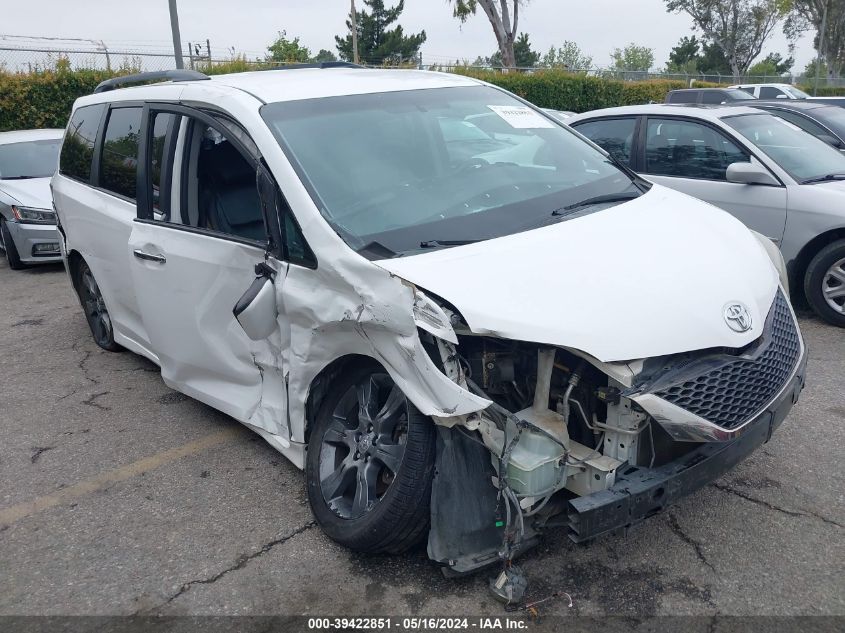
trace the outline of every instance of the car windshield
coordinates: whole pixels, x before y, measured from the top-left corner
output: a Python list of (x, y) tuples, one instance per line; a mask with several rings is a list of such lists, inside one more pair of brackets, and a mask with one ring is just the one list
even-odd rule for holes
[(519, 232), (571, 217), (575, 208), (582, 215), (641, 194), (627, 173), (567, 128), (496, 88), (480, 87), (456, 87), (347, 96), (275, 103), (264, 106), (261, 113), (312, 195), (323, 216), (352, 247), (366, 255), (366, 246), (374, 244), (395, 254), (492, 238)]
[(18, 179), (39, 178), (52, 176), (56, 169), (61, 139), (45, 139), (39, 140), (4, 144), (0, 145), (0, 179)]
[(833, 174), (845, 174), (845, 155), (808, 133), (781, 118), (767, 114), (743, 115), (723, 118), (724, 122), (736, 130), (773, 160), (791, 176), (799, 182), (821, 178)]
[(805, 99), (810, 97), (810, 95), (799, 89), (792, 86), (784, 86), (783, 90), (791, 95), (796, 99)]

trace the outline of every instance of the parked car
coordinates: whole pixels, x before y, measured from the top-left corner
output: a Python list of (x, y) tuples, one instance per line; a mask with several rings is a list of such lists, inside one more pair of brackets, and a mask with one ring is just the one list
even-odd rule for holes
[(845, 97), (810, 97), (809, 99), (814, 102), (818, 102), (845, 108)]
[(51, 129), (17, 131), (0, 133), (0, 248), (4, 253), (10, 267), (14, 270), (22, 269), (28, 264), (55, 262), (61, 261), (58, 236), (49, 185), (51, 177), (56, 170), (59, 148), (64, 131)]
[(765, 83), (763, 84), (747, 84), (730, 86), (730, 88), (744, 91), (756, 98), (765, 100), (770, 99), (779, 99), (796, 100), (807, 99), (810, 95), (796, 87), (789, 84), (779, 83)]
[(575, 115), (575, 112), (569, 111), (558, 110), (547, 108), (543, 108), (543, 111), (557, 119), (563, 121)]
[[(804, 383), (806, 351), (784, 289), (785, 269), (776, 248), (723, 211), (670, 189), (648, 183), (572, 131), (505, 91), (459, 75), (327, 65), (209, 77), (189, 70), (109, 80), (74, 104), (53, 186), (67, 268), (97, 344), (108, 351), (125, 347), (159, 364), (165, 384), (227, 413), (254, 430), (305, 472), (309, 501), (317, 521), (331, 538), (355, 550), (399, 552), (427, 537), (429, 555), (454, 574), (471, 571), (522, 552), (554, 517), (570, 522), (572, 538), (579, 542), (644, 519), (723, 473), (767, 441), (797, 399)], [(492, 145), (472, 130), (492, 115), (510, 132)], [(170, 77), (170, 83), (122, 88), (127, 82)]]
[(749, 107), (681, 107), (658, 105), (612, 108), (579, 115), (570, 119), (570, 125), (651, 181), (668, 186), (720, 206), (779, 245), (786, 261), (793, 295), (803, 294), (818, 315), (834, 325), (845, 326), (845, 184), (845, 155), (785, 120)]
[(685, 89), (673, 90), (668, 93), (666, 97), (665, 103), (670, 104), (705, 104), (716, 105), (741, 101), (749, 101), (755, 98), (744, 91), (736, 89), (708, 88), (701, 88), (699, 89)]
[(748, 104), (752, 107), (764, 110), (785, 120), (790, 122), (823, 141), (840, 151), (845, 152), (845, 109), (830, 105), (811, 101), (794, 100), (790, 101), (781, 100), (768, 102), (762, 101)]

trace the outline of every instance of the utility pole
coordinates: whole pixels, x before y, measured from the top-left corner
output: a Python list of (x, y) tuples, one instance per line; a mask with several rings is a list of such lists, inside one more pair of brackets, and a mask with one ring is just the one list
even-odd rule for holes
[(826, 4), (824, 10), (820, 33), (819, 34), (819, 41), (817, 54), (815, 83), (813, 96), (817, 96), (820, 78), (820, 74), (822, 59), (822, 51), (823, 51), (826, 38), (826, 34), (828, 11), (828, 5)]
[(355, 0), (351, 0), (351, 20), (352, 38), (353, 60), (354, 64), (359, 64), (360, 62), (358, 47), (357, 16), (355, 6)]
[(181, 47), (180, 33), (178, 19), (176, 0), (168, 0), (169, 4), (170, 18), (173, 43), (175, 62), (177, 69), (183, 69), (184, 65)]

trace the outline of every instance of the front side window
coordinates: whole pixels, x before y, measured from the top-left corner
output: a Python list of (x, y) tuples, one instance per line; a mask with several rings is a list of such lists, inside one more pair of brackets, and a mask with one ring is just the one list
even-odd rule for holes
[(768, 99), (777, 99), (775, 98), (786, 96), (784, 92), (780, 89), (775, 87), (765, 86), (760, 88), (760, 96), (759, 98), (763, 100)]
[(767, 114), (761, 114), (726, 117), (722, 120), (766, 154), (798, 182), (813, 180), (828, 176), (845, 174), (845, 155), (784, 119)]
[(61, 174), (88, 183), (90, 179), (96, 139), (105, 104), (98, 104), (78, 108), (73, 114), (68, 124), (61, 150), (59, 170)]
[(729, 165), (736, 162), (748, 162), (749, 158), (747, 154), (723, 135), (709, 126), (686, 120), (649, 118), (647, 130), (646, 153), (646, 170), (648, 174), (710, 180), (726, 180), (726, 170)]
[(49, 177), (55, 172), (61, 139), (45, 139), (11, 143), (0, 145), (0, 180), (17, 180)]
[(630, 164), (636, 124), (636, 118), (622, 118), (618, 119), (607, 119), (583, 123), (574, 125), (575, 129), (604, 149), (622, 163)]
[(639, 192), (631, 178), (603, 155), (567, 129), (498, 89), (480, 86), (447, 88), (345, 96), (276, 103), (262, 107), (262, 115), (290, 159), (326, 220), (357, 251), (375, 243), (397, 254), (428, 249), (450, 243), (482, 240), (523, 231), (567, 217), (581, 203), (602, 194), (636, 196)]
[(701, 93), (702, 95), (701, 103), (706, 104), (721, 104), (727, 101), (729, 97), (724, 93), (720, 91), (706, 91)]
[(113, 108), (109, 114), (105, 132), (100, 164), (100, 187), (107, 190), (133, 200), (136, 198), (138, 157), (142, 109), (138, 107)]

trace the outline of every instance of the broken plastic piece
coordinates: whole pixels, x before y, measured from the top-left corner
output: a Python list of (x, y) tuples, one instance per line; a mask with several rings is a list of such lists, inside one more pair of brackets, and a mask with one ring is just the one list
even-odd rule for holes
[(527, 579), (523, 571), (517, 565), (509, 565), (495, 578), (491, 579), (489, 585), (491, 591), (496, 598), (508, 605), (513, 605), (521, 602), (523, 598), (528, 585)]

